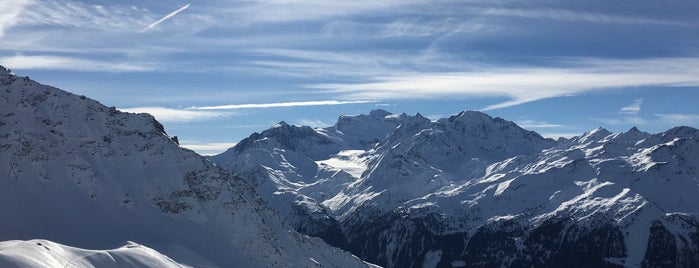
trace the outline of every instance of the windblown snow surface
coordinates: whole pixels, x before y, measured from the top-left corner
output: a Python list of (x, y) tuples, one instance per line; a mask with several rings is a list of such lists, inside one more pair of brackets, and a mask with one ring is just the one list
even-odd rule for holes
[(150, 248), (130, 241), (118, 248), (105, 250), (89, 250), (71, 247), (45, 240), (36, 239), (27, 241), (13, 240), (0, 242), (0, 267), (8, 268), (17, 267), (58, 267), (131, 268), (153, 267), (166, 268), (187, 268), (191, 266), (178, 263), (166, 256)]

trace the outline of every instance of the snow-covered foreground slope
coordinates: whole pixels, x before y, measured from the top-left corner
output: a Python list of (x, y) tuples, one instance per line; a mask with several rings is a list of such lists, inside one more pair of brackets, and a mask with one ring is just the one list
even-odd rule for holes
[[(511, 122), (476, 112), (465, 112), (433, 122), (421, 116), (397, 116), (378, 110), (369, 115), (343, 116), (335, 126), (324, 129), (279, 125), (261, 134), (254, 134), (227, 152), (212, 159), (223, 167), (253, 179), (262, 196), (284, 215), (296, 215), (295, 228), (310, 235), (319, 235), (303, 228), (305, 224), (316, 222), (317, 215), (334, 224), (332, 230), (320, 236), (331, 242), (342, 241), (342, 245), (365, 260), (390, 267), (543, 267), (698, 267), (699, 261), (699, 130), (687, 127), (678, 127), (659, 134), (648, 134), (634, 128), (625, 133), (611, 133), (603, 129), (597, 129), (571, 139), (550, 140), (523, 129)], [(355, 133), (361, 133), (363, 140), (383, 120), (397, 120), (394, 129), (374, 133), (374, 144), (353, 142)], [(337, 131), (341, 121), (351, 121), (353, 130)], [(274, 131), (281, 127), (291, 131)], [(280, 200), (281, 195), (294, 197)], [(295, 130), (303, 129), (304, 136)]]
[(0, 242), (0, 267), (7, 268), (53, 267), (120, 268), (143, 268), (148, 267), (171, 268), (179, 268), (192, 267), (177, 262), (148, 247), (131, 242), (121, 247), (107, 250), (90, 250), (71, 247), (45, 240), (36, 240), (25, 241), (15, 240)]
[(322, 240), (303, 236), (290, 230), (245, 181), (222, 170), (194, 152), (181, 148), (166, 135), (162, 126), (151, 115), (122, 113), (83, 96), (78, 96), (13, 75), (6, 69), (0, 67), (0, 216), (0, 240), (24, 240), (40, 238), (71, 246), (93, 249), (108, 248), (131, 241), (147, 245), (178, 262), (194, 266), (247, 267), (306, 266), (367, 266), (354, 256), (326, 245)]

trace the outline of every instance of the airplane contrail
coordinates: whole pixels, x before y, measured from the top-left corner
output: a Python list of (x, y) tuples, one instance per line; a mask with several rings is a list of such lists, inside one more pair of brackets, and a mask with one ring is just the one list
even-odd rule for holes
[(166, 15), (160, 19), (152, 23), (144, 28), (140, 30), (140, 32), (144, 32), (148, 30), (153, 28), (159, 24), (167, 20), (181, 12), (188, 8), (190, 5), (190, 3), (188, 3), (180, 8)]

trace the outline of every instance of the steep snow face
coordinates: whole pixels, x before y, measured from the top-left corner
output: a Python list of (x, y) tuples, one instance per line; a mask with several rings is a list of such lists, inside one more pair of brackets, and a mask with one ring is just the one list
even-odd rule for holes
[[(310, 239), (288, 229), (273, 211), (269, 210), (245, 181), (222, 170), (194, 152), (181, 148), (166, 135), (162, 126), (151, 115), (122, 113), (83, 96), (78, 96), (13, 75), (0, 67), (0, 189), (0, 213), (3, 217), (0, 230), (0, 240), (44, 238), (64, 244), (87, 248), (107, 248), (128, 240), (146, 244), (178, 261), (195, 266), (211, 264), (224, 267), (239, 266), (314, 266), (317, 262), (327, 265), (365, 266), (362, 262), (350, 255), (328, 246), (318, 239)], [(179, 253), (192, 252), (202, 258), (189, 258)]]
[[(318, 167), (312, 177), (292, 178), (308, 184), (292, 186), (285, 182), (288, 166), (258, 168), (255, 175), (272, 189), (288, 189), (339, 224), (347, 248), (365, 260), (390, 267), (451, 266), (572, 266), (603, 266), (652, 267), (668, 263), (682, 267), (699, 266), (699, 229), (696, 224), (699, 213), (699, 142), (696, 129), (681, 126), (658, 134), (644, 133), (635, 128), (623, 133), (615, 133), (599, 128), (570, 139), (552, 140), (521, 128), (514, 123), (478, 112), (468, 111), (434, 122), (421, 116), (391, 116), (380, 112), (349, 119), (342, 116), (334, 128), (315, 131), (333, 139), (339, 151), (318, 159), (298, 151), (265, 150), (297, 158), (305, 156)], [(371, 148), (345, 141), (356, 139), (349, 136), (363, 134), (365, 124), (352, 122), (371, 122), (372, 114), (401, 119), (401, 123)], [(228, 158), (229, 162), (254, 166), (267, 160), (260, 160), (248, 153), (243, 158)], [(305, 187), (319, 182), (328, 187)], [(271, 202), (283, 202), (278, 199), (262, 196)]]
[(106, 250), (90, 250), (71, 247), (45, 240), (33, 240), (25, 241), (13, 240), (0, 242), (0, 267), (8, 268), (51, 267), (77, 267), (92, 268), (96, 267), (105, 268), (144, 268), (148, 267), (179, 268), (192, 267), (177, 262), (162, 254), (148, 247), (131, 242), (119, 248)]

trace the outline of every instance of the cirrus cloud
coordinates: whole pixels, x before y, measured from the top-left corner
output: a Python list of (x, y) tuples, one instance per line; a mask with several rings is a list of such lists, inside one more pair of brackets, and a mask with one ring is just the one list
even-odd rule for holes
[(187, 110), (229, 110), (242, 109), (265, 108), (290, 107), (317, 106), (343, 105), (345, 104), (357, 104), (372, 103), (376, 101), (358, 100), (360, 101), (349, 101), (327, 100), (321, 101), (309, 101), (289, 102), (267, 103), (239, 104), (235, 104), (214, 106), (192, 107), (187, 108)]
[(374, 81), (359, 83), (314, 84), (307, 87), (338, 94), (346, 99), (415, 99), (456, 97), (504, 97), (510, 100), (485, 107), (481, 110), (490, 110), (508, 107), (543, 99), (584, 93), (592, 91), (649, 86), (663, 86), (678, 87), (699, 85), (699, 58), (657, 58), (655, 59), (629, 60), (596, 60), (592, 59), (577, 61), (578, 66), (567, 66), (555, 68), (490, 68), (482, 71), (437, 73), (420, 73), (405, 75), (389, 75), (372, 77)]
[(230, 113), (215, 111), (202, 111), (179, 109), (175, 109), (163, 107), (134, 107), (132, 108), (120, 108), (121, 111), (133, 113), (147, 113), (153, 115), (158, 120), (164, 122), (185, 122), (199, 120), (211, 119), (219, 117), (232, 115)]
[(148, 63), (128, 61), (103, 60), (91, 58), (85, 58), (65, 56), (45, 55), (16, 55), (12, 56), (0, 57), (0, 62), (13, 68), (20, 69), (34, 69), (57, 70), (66, 70), (96, 72), (130, 72), (151, 71), (155, 69), (154, 64)]

